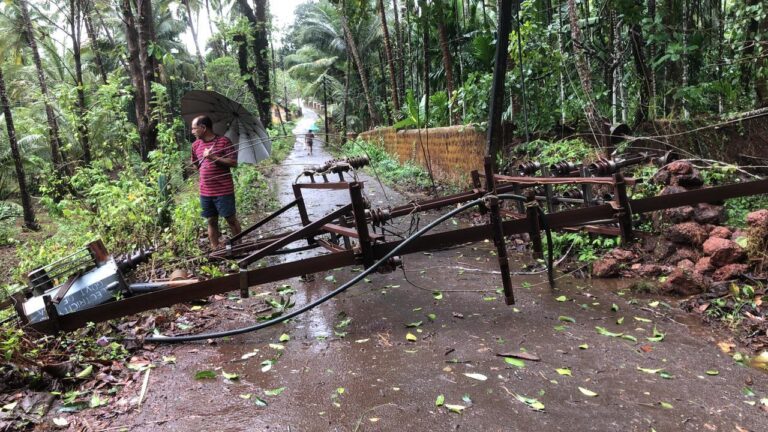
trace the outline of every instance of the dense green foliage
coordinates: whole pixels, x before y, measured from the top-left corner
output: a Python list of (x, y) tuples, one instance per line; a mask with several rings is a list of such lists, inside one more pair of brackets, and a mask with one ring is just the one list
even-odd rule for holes
[(339, 150), (346, 156), (367, 156), (371, 162), (371, 168), (367, 168), (371, 174), (380, 179), (389, 183), (414, 188), (425, 188), (430, 186), (430, 180), (428, 174), (422, 167), (411, 162), (401, 163), (381, 146), (369, 141), (358, 139), (347, 141)]
[[(599, 114), (610, 121), (634, 124), (653, 119), (686, 119), (696, 116), (720, 116), (768, 105), (768, 63), (760, 36), (768, 29), (768, 9), (762, 1), (656, 0), (599, 0), (594, 2), (522, 0), (519, 13), (520, 26), (512, 25), (506, 81), (505, 118), (516, 125), (520, 136), (526, 131), (552, 131), (563, 125), (586, 126), (584, 110), (588, 100), (593, 102)], [(442, 126), (453, 124), (484, 124), (487, 120), (496, 26), (496, 4), (459, 0), (405, 1), (403, 9), (395, 11), (385, 2), (388, 33), (382, 31), (377, 2), (336, 3), (325, 0), (300, 6), (284, 50), (291, 74), (300, 82), (306, 96), (322, 101), (321, 77), (330, 84), (328, 95), (337, 127), (358, 130), (376, 125), (366, 106), (369, 97), (377, 113), (383, 114), (378, 123), (395, 124), (399, 127)], [(582, 39), (574, 42), (569, 8), (573, 7)], [(577, 75), (576, 60), (582, 54), (589, 68), (584, 78)], [(354, 58), (355, 48), (366, 67), (362, 75)], [(342, 17), (347, 20), (355, 47), (345, 33)], [(393, 106), (392, 86), (397, 87), (399, 106)], [(392, 47), (391, 61), (386, 46)], [(390, 62), (395, 74), (389, 74)]]

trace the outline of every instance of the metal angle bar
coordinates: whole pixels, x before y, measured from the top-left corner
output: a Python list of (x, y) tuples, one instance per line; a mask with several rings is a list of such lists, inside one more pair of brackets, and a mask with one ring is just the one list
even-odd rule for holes
[(552, 185), (575, 184), (596, 184), (613, 185), (614, 183), (613, 179), (609, 177), (590, 177), (586, 178), (578, 177), (529, 177), (507, 176), (497, 174), (494, 176), (497, 182), (514, 183), (525, 185)]
[(299, 200), (296, 199), (291, 202), (280, 209), (274, 212), (265, 218), (251, 226), (242, 231), (238, 234), (232, 237), (229, 241), (230, 245), (235, 242), (239, 240), (246, 235), (250, 233), (264, 225), (290, 209), (294, 206), (298, 204)]
[(476, 191), (466, 192), (435, 199), (420, 202), (416, 203), (412, 203), (396, 207), (390, 210), (390, 217), (393, 218), (404, 216), (414, 212), (429, 210), (435, 209), (468, 201), (479, 198), (486, 193), (484, 190), (478, 190)]
[(315, 233), (324, 225), (339, 216), (352, 210), (352, 204), (348, 204), (315, 221), (296, 231), (291, 233), (267, 246), (238, 261), (238, 266), (244, 268), (255, 261), (277, 250), (286, 245)]
[(630, 205), (632, 213), (642, 213), (695, 204), (754, 195), (768, 194), (768, 179), (727, 185), (700, 189), (678, 193), (635, 200), (630, 200)]
[(341, 181), (337, 182), (319, 183), (296, 183), (295, 186), (302, 189), (322, 189), (341, 190), (345, 190), (349, 188), (350, 183)]

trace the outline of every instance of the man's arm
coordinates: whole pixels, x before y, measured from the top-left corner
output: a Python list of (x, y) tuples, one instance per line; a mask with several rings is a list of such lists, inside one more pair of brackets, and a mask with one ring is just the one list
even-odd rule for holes
[(196, 149), (193, 143), (191, 154), (191, 162), (197, 171), (198, 170), (200, 169), (201, 162), (198, 158), (196, 153)]
[(217, 164), (223, 166), (231, 167), (235, 167), (238, 165), (237, 160), (237, 154), (233, 144), (228, 138), (224, 137), (226, 141), (226, 145), (223, 147), (222, 151), (217, 153), (224, 155), (220, 156), (211, 152), (207, 157), (208, 159)]

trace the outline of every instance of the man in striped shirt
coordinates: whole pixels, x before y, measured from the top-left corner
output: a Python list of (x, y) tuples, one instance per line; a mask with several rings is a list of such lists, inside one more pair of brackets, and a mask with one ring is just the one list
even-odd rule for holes
[(236, 215), (234, 185), (230, 169), (237, 166), (237, 153), (231, 141), (226, 137), (217, 135), (213, 132), (212, 121), (208, 116), (199, 116), (192, 121), (192, 134), (197, 138), (192, 145), (192, 162), (199, 171), (200, 175), (199, 185), (202, 216), (208, 220), (208, 235), (212, 250), (218, 249), (220, 233), (218, 222), (218, 216), (225, 218), (233, 236), (241, 233), (241, 227)]

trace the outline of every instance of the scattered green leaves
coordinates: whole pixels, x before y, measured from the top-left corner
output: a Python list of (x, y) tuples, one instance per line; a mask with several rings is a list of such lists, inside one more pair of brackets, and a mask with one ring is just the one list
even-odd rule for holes
[(536, 411), (543, 411), (545, 408), (544, 404), (538, 400), (534, 398), (529, 398), (515, 393), (515, 398), (525, 404), (530, 408)]
[(504, 357), (504, 361), (508, 364), (514, 366), (518, 368), (523, 368), (525, 367), (525, 363), (523, 360), (515, 358), (509, 357)]
[(264, 393), (267, 396), (276, 396), (282, 393), (286, 388), (287, 387), (280, 387), (278, 388), (269, 390), (265, 390)]
[(464, 373), (464, 375), (472, 379), (474, 379), (480, 381), (486, 381), (487, 379), (488, 378), (484, 375), (479, 373)]
[(203, 370), (195, 373), (195, 378), (196, 380), (209, 379), (215, 379), (216, 377), (216, 373), (212, 370)]

